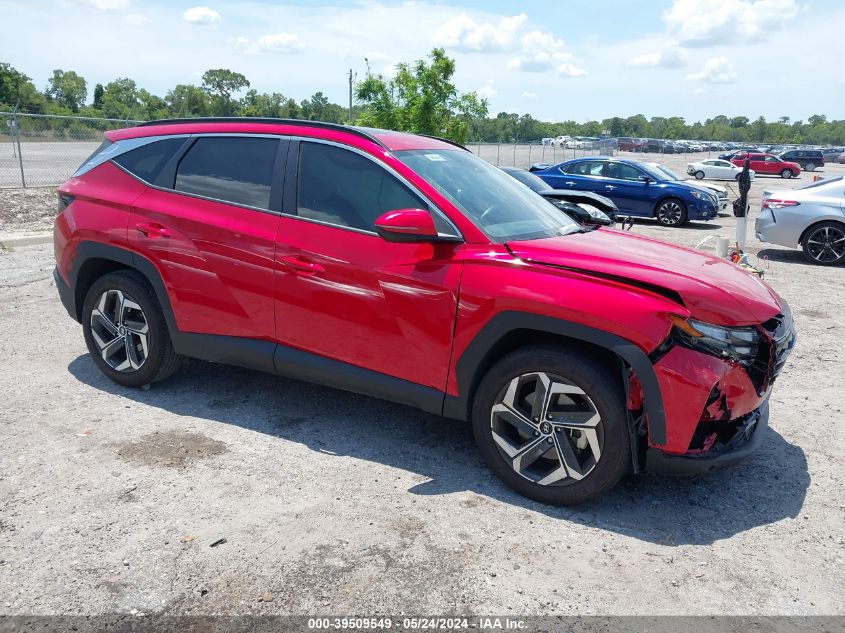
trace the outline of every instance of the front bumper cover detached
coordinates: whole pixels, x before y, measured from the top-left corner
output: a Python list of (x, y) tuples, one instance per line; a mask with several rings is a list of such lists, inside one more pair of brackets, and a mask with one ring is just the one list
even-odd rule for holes
[(756, 410), (748, 414), (736, 434), (728, 444), (704, 453), (680, 455), (668, 454), (656, 448), (649, 448), (646, 455), (646, 471), (655, 473), (682, 476), (697, 476), (704, 475), (712, 471), (729, 467), (741, 462), (757, 449), (764, 439), (768, 426), (769, 411), (768, 400), (765, 400)]

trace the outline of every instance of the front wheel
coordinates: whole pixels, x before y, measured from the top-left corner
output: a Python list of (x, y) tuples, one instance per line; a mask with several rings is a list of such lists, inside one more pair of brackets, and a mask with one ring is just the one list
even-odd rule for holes
[(108, 274), (94, 282), (87, 294), (83, 305), (82, 322), (85, 341), (95, 363), (105, 376), (123, 386), (140, 387), (169, 377), (179, 367), (179, 358), (173, 348), (161, 308), (153, 290), (139, 273), (127, 270)]
[(472, 419), (473, 431), (482, 456), (496, 475), (517, 492), (540, 502), (558, 505), (572, 505), (592, 499), (611, 489), (630, 469), (631, 461), (624, 394), (619, 381), (612, 371), (580, 353), (555, 346), (532, 346), (513, 352), (502, 359), (486, 374), (478, 388), (473, 402)]
[(836, 265), (845, 262), (845, 226), (836, 222), (823, 222), (810, 228), (805, 235), (802, 241), (802, 247), (805, 257), (813, 263), (823, 265)]
[(816, 168), (816, 164), (811, 162), (805, 165), (805, 170), (808, 171), (814, 171)]
[(781, 177), (785, 179), (789, 179), (793, 177), (794, 175), (793, 171), (789, 169), (785, 169), (780, 173)]
[(683, 202), (677, 199), (671, 198), (658, 203), (655, 213), (656, 217), (661, 224), (665, 226), (672, 227), (680, 226), (686, 222), (687, 218), (687, 211)]
[(699, 170), (694, 173), (695, 178), (699, 180), (704, 179), (705, 175), (703, 171)]

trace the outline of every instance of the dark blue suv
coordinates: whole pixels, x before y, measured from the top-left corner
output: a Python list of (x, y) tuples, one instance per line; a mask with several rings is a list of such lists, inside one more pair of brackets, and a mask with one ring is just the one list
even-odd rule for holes
[(554, 189), (593, 191), (612, 199), (618, 207), (620, 214), (644, 217), (656, 217), (661, 224), (668, 226), (680, 226), (688, 220), (709, 220), (715, 218), (720, 205), (718, 198), (705, 188), (689, 182), (672, 180), (663, 172), (645, 164), (630, 160), (596, 157), (570, 160), (556, 165), (531, 169)]

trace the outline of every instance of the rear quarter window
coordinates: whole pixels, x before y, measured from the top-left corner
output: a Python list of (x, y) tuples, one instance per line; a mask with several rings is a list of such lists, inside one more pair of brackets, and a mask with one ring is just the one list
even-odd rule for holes
[(167, 163), (185, 142), (185, 138), (169, 138), (144, 145), (115, 157), (113, 161), (137, 177), (149, 183), (153, 183)]

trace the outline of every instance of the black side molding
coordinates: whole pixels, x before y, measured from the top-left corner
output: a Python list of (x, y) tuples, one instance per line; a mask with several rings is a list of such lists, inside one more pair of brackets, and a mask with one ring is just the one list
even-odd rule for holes
[(469, 399), (477, 368), (481, 366), (489, 350), (508, 333), (517, 330), (530, 330), (559, 335), (593, 344), (608, 350), (623, 359), (637, 375), (643, 389), (645, 413), (648, 417), (650, 443), (659, 445), (666, 444), (665, 411), (658, 381), (651, 362), (645, 352), (629, 341), (604, 331), (551, 317), (514, 311), (505, 311), (493, 317), (480, 331), (461, 356), (456, 365), (456, 375), (460, 396), (447, 396), (442, 415), (458, 419), (467, 419), (470, 404)]

